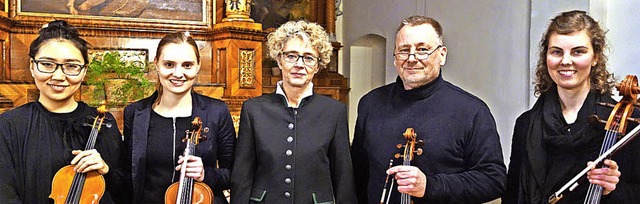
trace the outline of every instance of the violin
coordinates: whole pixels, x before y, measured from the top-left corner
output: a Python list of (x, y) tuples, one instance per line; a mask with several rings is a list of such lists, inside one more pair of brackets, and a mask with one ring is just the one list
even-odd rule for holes
[[(195, 182), (193, 178), (187, 177), (185, 176), (186, 172), (186, 166), (187, 162), (185, 159), (182, 164), (179, 181), (169, 186), (165, 193), (165, 204), (208, 204), (213, 203), (213, 199), (214, 197), (211, 188), (202, 182)], [(202, 123), (200, 117), (195, 117), (191, 124), (192, 125), (191, 129), (187, 131), (187, 135), (182, 141), (187, 143), (186, 147), (183, 154), (183, 158), (187, 158), (195, 153), (195, 147), (199, 142), (200, 139), (205, 139), (201, 137)]]
[[(424, 145), (424, 142), (421, 140), (417, 140), (417, 135), (413, 128), (407, 128), (403, 135), (406, 140), (407, 140), (405, 144), (397, 144), (396, 147), (403, 150), (402, 156), (400, 153), (397, 153), (393, 156), (397, 159), (401, 157), (403, 161), (403, 165), (410, 166), (415, 154), (416, 155), (422, 155), (423, 151), (420, 147)], [(401, 200), (400, 204), (410, 204), (412, 203), (410, 195), (405, 193), (401, 193)], [(389, 176), (387, 176), (385, 180), (383, 191), (380, 202), (380, 204), (385, 204), (385, 195), (387, 192), (387, 185)], [(390, 191), (386, 198), (386, 203), (388, 204), (391, 193)], [(393, 160), (390, 160), (389, 168), (391, 168), (393, 164)], [(393, 177), (390, 188), (392, 189), (394, 180)]]
[[(96, 171), (92, 171), (85, 173), (79, 173), (74, 170), (75, 165), (67, 165), (59, 170), (55, 175), (52, 182), (52, 190), (49, 198), (53, 199), (55, 204), (61, 204), (98, 203), (105, 191), (105, 181), (102, 175)], [(105, 105), (103, 105), (98, 108), (98, 116), (95, 117), (87, 143), (84, 150), (89, 150), (93, 149), (99, 132), (107, 112)]]
[[(608, 168), (601, 162), (605, 159), (610, 158), (621, 148), (638, 135), (640, 129), (640, 125), (635, 128), (625, 136), (626, 129), (629, 122), (640, 123), (640, 119), (630, 118), (636, 106), (640, 107), (640, 103), (637, 102), (640, 91), (640, 87), (638, 87), (638, 81), (636, 76), (631, 75), (627, 75), (621, 83), (615, 86), (623, 97), (617, 104), (597, 103), (600, 105), (613, 108), (613, 109), (607, 121), (600, 120), (595, 116), (591, 116), (590, 120), (605, 123), (605, 137), (598, 157), (593, 163), (583, 170), (566, 184), (558, 191), (551, 195), (547, 202), (554, 204), (563, 197), (562, 192), (568, 188), (572, 192), (578, 185), (577, 180), (581, 178), (591, 169), (596, 168)], [(585, 204), (599, 204), (603, 191), (603, 186), (590, 183), (584, 203)]]

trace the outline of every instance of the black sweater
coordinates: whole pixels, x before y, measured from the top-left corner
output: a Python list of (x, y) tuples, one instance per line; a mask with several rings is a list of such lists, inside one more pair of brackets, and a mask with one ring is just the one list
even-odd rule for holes
[[(352, 146), (353, 165), (356, 179), (358, 199), (360, 203), (373, 203), (379, 201), (384, 183), (389, 161), (398, 150), (396, 144), (405, 143), (402, 133), (410, 127), (415, 129), (418, 139), (424, 140), (423, 155), (414, 158), (410, 165), (417, 166), (427, 177), (426, 191), (423, 198), (412, 198), (415, 203), (480, 203), (490, 201), (499, 197), (505, 189), (506, 172), (499, 139), (494, 120), (486, 104), (476, 97), (445, 81), (439, 76), (436, 80), (419, 88), (407, 91), (403, 89), (402, 81), (398, 78), (396, 82), (373, 90), (360, 100), (354, 139)], [(395, 185), (389, 203), (399, 203), (400, 196)], [(395, 160), (394, 166), (403, 162)]]

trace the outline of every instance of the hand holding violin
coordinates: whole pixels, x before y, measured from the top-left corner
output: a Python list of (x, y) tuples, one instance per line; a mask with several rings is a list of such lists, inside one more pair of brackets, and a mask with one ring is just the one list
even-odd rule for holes
[[(185, 176), (192, 178), (199, 182), (201, 182), (204, 180), (205, 174), (202, 160), (200, 157), (196, 156), (190, 155), (187, 160), (186, 168), (186, 172)], [(179, 157), (178, 164), (175, 169), (176, 171), (180, 171), (182, 167), (182, 163), (185, 161), (184, 157), (180, 156)]]
[(395, 178), (397, 182), (399, 192), (408, 194), (414, 197), (423, 197), (425, 193), (427, 181), (426, 176), (418, 167), (412, 166), (399, 165), (391, 168), (386, 171), (387, 175), (391, 175), (395, 174)]
[(103, 159), (102, 159), (100, 154), (94, 149), (90, 149), (92, 150), (87, 150), (83, 151), (79, 150), (73, 150), (71, 154), (76, 155), (71, 162), (71, 165), (76, 165), (73, 170), (79, 173), (86, 173), (95, 170), (99, 173), (103, 175), (109, 173), (109, 167)]
[[(587, 177), (590, 183), (602, 186), (604, 188), (602, 195), (607, 195), (616, 189), (616, 185), (618, 184), (621, 173), (618, 169), (618, 165), (615, 161), (607, 159), (603, 163), (608, 167), (599, 168), (597, 169), (594, 167), (587, 173)], [(593, 162), (589, 162), (587, 166), (595, 166)]]

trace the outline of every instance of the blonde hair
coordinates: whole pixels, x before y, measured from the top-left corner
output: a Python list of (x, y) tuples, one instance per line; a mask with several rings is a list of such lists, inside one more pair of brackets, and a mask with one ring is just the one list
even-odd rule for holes
[(329, 41), (329, 37), (323, 28), (317, 24), (304, 21), (289, 21), (278, 28), (273, 32), (268, 35), (267, 47), (269, 51), (269, 55), (272, 59), (277, 60), (284, 48), (285, 43), (289, 40), (295, 38), (300, 38), (306, 43), (310, 44), (312, 48), (316, 49), (319, 54), (319, 64), (321, 69), (325, 67), (330, 61), (333, 48)]

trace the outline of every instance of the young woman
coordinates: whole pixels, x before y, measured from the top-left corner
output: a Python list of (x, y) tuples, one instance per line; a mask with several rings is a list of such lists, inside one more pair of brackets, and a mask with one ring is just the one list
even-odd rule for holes
[(80, 37), (76, 29), (64, 21), (53, 21), (44, 26), (39, 32), (39, 36), (31, 43), (29, 52), (30, 62), (30, 70), (39, 93), (39, 100), (24, 105), (0, 115), (0, 184), (0, 200), (4, 203), (49, 203), (53, 177), (60, 168), (75, 163), (77, 172), (97, 171), (105, 177), (107, 189), (100, 203), (113, 203), (113, 198), (117, 195), (116, 190), (121, 189), (119, 177), (109, 169), (117, 169), (122, 139), (116, 123), (111, 114), (106, 115), (106, 124), (101, 128), (93, 150), (84, 151), (91, 130), (92, 118), (98, 115), (97, 110), (82, 102), (75, 101), (73, 96), (78, 90), (87, 71), (88, 55), (88, 43)]
[[(538, 65), (536, 71), (536, 94), (540, 96), (532, 109), (524, 113), (517, 119), (513, 137), (511, 160), (508, 175), (507, 192), (502, 199), (503, 203), (547, 203), (547, 199), (556, 191), (587, 166), (587, 162), (597, 158), (605, 136), (604, 125), (588, 123), (588, 117), (595, 114), (606, 120), (613, 109), (597, 105), (597, 102), (617, 103), (611, 99), (611, 91), (613, 83), (612, 76), (606, 69), (607, 57), (604, 53), (607, 47), (605, 34), (596, 21), (582, 11), (568, 11), (556, 16), (551, 22), (541, 42)], [(637, 195), (640, 190), (640, 148), (639, 140), (635, 140), (612, 158), (603, 163), (609, 167), (590, 170), (587, 177), (589, 180), (580, 184), (573, 192), (565, 192), (559, 203), (583, 203), (590, 183), (603, 186), (602, 203), (640, 203), (640, 199)]]
[(277, 83), (277, 88), (275, 93), (251, 99), (244, 103), (241, 114), (238, 142), (232, 178), (231, 202), (236, 203), (337, 203), (356, 203), (354, 182), (349, 147), (346, 107), (339, 102), (325, 96), (314, 94), (312, 80), (315, 74), (329, 63), (332, 47), (325, 32), (318, 24), (300, 21), (286, 23), (268, 36), (269, 56), (276, 60), (282, 72), (283, 80)]
[[(132, 188), (131, 203), (163, 203), (165, 192), (170, 185), (179, 180), (180, 164), (187, 161), (186, 176), (205, 183), (213, 190), (216, 204), (227, 203), (222, 191), (229, 188), (230, 183), (229, 179), (233, 162), (233, 155), (236, 137), (231, 117), (228, 109), (224, 102), (198, 94), (193, 91), (193, 86), (200, 68), (200, 57), (196, 43), (191, 37), (182, 33), (174, 33), (163, 37), (158, 46), (155, 59), (158, 77), (157, 91), (151, 96), (127, 106), (124, 111), (124, 137), (127, 159), (125, 167), (126, 172), (131, 174)], [(203, 134), (208, 140), (201, 140), (196, 147), (195, 155), (187, 159), (181, 157), (186, 145), (183, 141), (194, 117), (200, 117), (202, 121)]]

